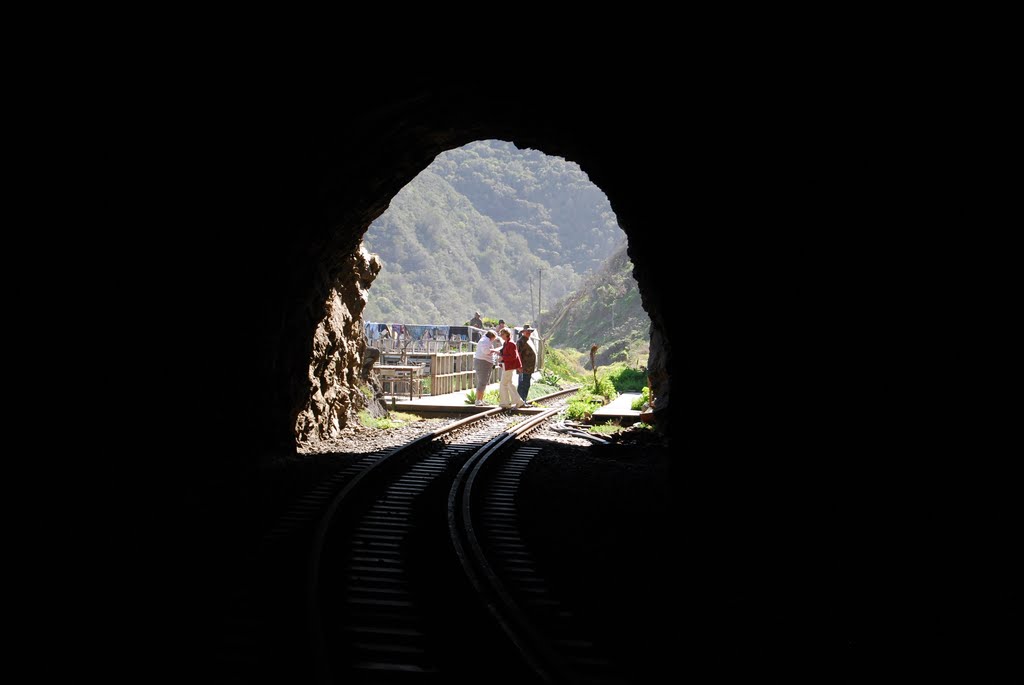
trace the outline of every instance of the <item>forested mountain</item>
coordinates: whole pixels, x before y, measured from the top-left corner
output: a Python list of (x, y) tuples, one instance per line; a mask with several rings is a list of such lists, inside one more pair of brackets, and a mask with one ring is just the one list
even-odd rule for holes
[(642, 305), (637, 285), (632, 273), (633, 266), (623, 242), (602, 267), (586, 278), (578, 291), (553, 306), (550, 314), (541, 319), (541, 332), (545, 332), (548, 344), (558, 347), (575, 349), (586, 354), (588, 367), (591, 344), (599, 344), (596, 359), (599, 365), (620, 361), (645, 365), (649, 350), (650, 320)]
[(573, 292), (625, 239), (605, 194), (589, 180), (577, 164), (533, 150), (520, 150), (510, 143), (492, 140), (476, 142), (444, 153), (396, 195), (389, 207), (369, 228), (364, 240), (367, 249), (381, 257), (384, 267), (369, 291), (364, 321), (463, 324), (478, 310), (486, 317), (501, 318), (516, 324), (537, 321), (538, 287), (544, 311)]

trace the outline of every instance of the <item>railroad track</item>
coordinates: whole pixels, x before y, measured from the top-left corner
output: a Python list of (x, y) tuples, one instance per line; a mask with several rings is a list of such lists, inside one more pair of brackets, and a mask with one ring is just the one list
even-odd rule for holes
[(540, 451), (540, 447), (516, 441), (558, 414), (557, 410), (549, 410), (519, 425), (475, 454), (463, 466), (450, 489), (448, 507), (449, 533), (463, 569), (481, 601), (529, 666), (539, 683), (626, 683), (630, 682), (590, 639), (587, 627), (555, 593), (539, 570), (518, 526), (516, 501), (521, 477), (530, 462)]
[(248, 656), (237, 664), (268, 680), (329, 683), (424, 682), (625, 682), (586, 637), (586, 631), (546, 585), (514, 521), (518, 477), (538, 449), (522, 442), (524, 435), (557, 417), (571, 389), (534, 401), (535, 405), (558, 403), (553, 408), (522, 412), (494, 409), (454, 423), (400, 447), (365, 455), (300, 500), (264, 538), (264, 553), (277, 561), (262, 563), (264, 588), (274, 588), (248, 619), (250, 633)]

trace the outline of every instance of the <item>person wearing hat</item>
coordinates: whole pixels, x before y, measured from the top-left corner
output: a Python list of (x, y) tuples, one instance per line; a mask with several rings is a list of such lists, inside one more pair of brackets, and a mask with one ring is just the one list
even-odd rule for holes
[(488, 380), (496, 362), (496, 353), (491, 344), (497, 338), (497, 334), (492, 328), (484, 334), (477, 343), (474, 358), (474, 367), (476, 375), (476, 399), (475, 406), (482, 406), (486, 387)]
[(525, 402), (527, 399), (532, 380), (532, 375), (536, 369), (537, 354), (534, 344), (531, 340), (534, 329), (526, 323), (521, 330), (520, 335), (516, 343), (522, 366), (520, 370), (517, 390), (518, 394)]
[[(473, 318), (469, 321), (467, 325), (476, 329), (482, 329), (484, 324), (483, 324), (480, 312), (476, 311)], [(469, 333), (470, 337), (468, 338), (473, 342), (478, 342), (483, 337), (480, 330), (470, 330)]]

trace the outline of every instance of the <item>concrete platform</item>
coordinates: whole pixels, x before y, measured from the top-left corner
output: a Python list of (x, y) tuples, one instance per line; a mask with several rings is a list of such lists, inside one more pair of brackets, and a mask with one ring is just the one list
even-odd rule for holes
[(611, 421), (618, 421), (622, 426), (631, 425), (640, 420), (641, 411), (631, 409), (632, 403), (643, 394), (639, 393), (622, 393), (611, 402), (595, 411), (592, 417), (591, 423), (605, 423)]
[[(397, 411), (413, 413), (425, 416), (456, 415), (470, 415), (493, 409), (497, 406), (488, 404), (478, 407), (472, 404), (466, 404), (465, 400), (468, 393), (475, 392), (474, 388), (436, 396), (428, 395), (410, 400), (407, 396), (395, 395), (393, 404), (391, 395), (385, 395), (385, 401), (389, 409), (393, 409)], [(499, 383), (493, 383), (486, 386), (485, 393), (499, 388)], [(542, 411), (542, 409), (525, 409), (521, 412)], [(518, 379), (514, 377), (513, 386), (517, 383)]]
[[(425, 416), (444, 415), (448, 416), (461, 414), (470, 415), (496, 408), (496, 405), (485, 405), (478, 407), (472, 404), (466, 404), (465, 400), (468, 393), (473, 391), (469, 389), (436, 396), (428, 395), (410, 400), (406, 397), (394, 396), (394, 404), (391, 396), (386, 396), (385, 400), (388, 407), (397, 411), (413, 413)], [(499, 384), (493, 383), (486, 386), (486, 391), (497, 390)]]

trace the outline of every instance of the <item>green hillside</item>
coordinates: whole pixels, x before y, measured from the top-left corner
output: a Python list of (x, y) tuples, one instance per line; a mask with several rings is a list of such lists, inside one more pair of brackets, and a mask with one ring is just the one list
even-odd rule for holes
[(622, 360), (631, 364), (645, 365), (649, 350), (650, 319), (642, 307), (640, 296), (624, 241), (600, 269), (587, 278), (578, 291), (556, 304), (548, 315), (542, 318), (541, 325), (547, 332), (547, 341), (550, 346), (574, 349), (585, 355), (589, 367), (589, 351), (592, 344), (599, 344), (596, 358), (599, 366)]
[(380, 257), (385, 267), (369, 289), (365, 321), (399, 321), (411, 323), (465, 323), (476, 310), (487, 316), (519, 323), (537, 320), (538, 288), (543, 309), (577, 290), (585, 276), (600, 266), (624, 238), (606, 196), (574, 163), (533, 150), (520, 150), (508, 142), (481, 141), (444, 153), (394, 197), (388, 209), (370, 227), (364, 239), (366, 248)]

